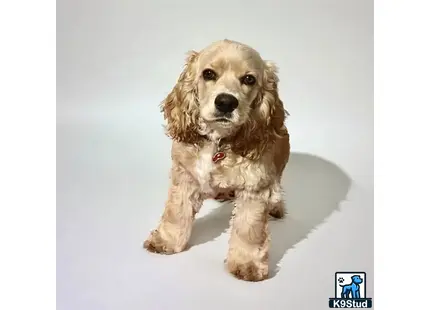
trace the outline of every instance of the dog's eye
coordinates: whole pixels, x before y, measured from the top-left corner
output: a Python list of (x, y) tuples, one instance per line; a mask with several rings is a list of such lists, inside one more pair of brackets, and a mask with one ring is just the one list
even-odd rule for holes
[(250, 86), (255, 84), (256, 82), (256, 80), (254, 76), (250, 75), (245, 75), (241, 80), (242, 83), (246, 85), (249, 85)]
[(216, 80), (217, 76), (215, 72), (213, 70), (209, 69), (205, 69), (203, 72), (203, 79), (207, 81), (214, 80)]

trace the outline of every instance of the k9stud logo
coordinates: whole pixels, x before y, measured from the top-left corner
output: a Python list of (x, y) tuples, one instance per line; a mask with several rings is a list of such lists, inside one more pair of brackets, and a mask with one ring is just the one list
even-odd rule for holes
[(335, 272), (335, 298), (329, 298), (329, 308), (372, 308), (372, 299), (366, 297), (366, 272)]

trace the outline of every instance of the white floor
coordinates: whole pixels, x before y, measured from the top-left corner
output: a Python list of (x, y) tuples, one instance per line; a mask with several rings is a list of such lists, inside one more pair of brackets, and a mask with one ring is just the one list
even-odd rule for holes
[[(334, 274), (338, 271), (363, 271), (367, 273), (367, 297), (373, 297), (373, 19), (371, 1), (285, 1), (281, 7), (276, 3), (254, 5), (250, 17), (253, 22), (264, 10), (266, 20), (245, 25), (262, 31), (258, 32), (243, 28), (239, 13), (244, 4), (231, 3), (228, 11), (213, 3), (215, 12), (208, 16), (201, 4), (166, 9), (141, 1), (62, 1), (58, 2), (58, 32), (57, 211), (57, 305), (60, 310), (105, 310), (234, 309), (297, 309), (312, 310), (327, 309), (329, 297), (334, 297)], [(167, 194), (170, 159), (170, 142), (164, 135), (158, 105), (173, 85), (182, 66), (185, 52), (224, 37), (244, 41), (262, 52), (263, 57), (276, 61), (280, 67), (281, 95), (291, 115), (287, 122), (291, 135), (293, 155), (285, 173), (284, 182), (289, 215), (282, 221), (272, 221), (271, 278), (258, 284), (239, 281), (224, 271), (223, 264), (227, 249), (230, 207), (208, 200), (195, 223), (190, 250), (177, 255), (163, 256), (148, 253), (141, 248), (143, 241), (159, 220)], [(206, 34), (191, 35), (199, 30), (200, 24)]]

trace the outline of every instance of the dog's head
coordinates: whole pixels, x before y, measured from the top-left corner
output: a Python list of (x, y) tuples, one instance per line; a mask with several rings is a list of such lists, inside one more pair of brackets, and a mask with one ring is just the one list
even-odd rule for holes
[(364, 281), (363, 280), (359, 275), (355, 275), (351, 277), (352, 281), (352, 283), (359, 284), (360, 284)]
[(188, 56), (185, 67), (173, 89), (162, 104), (162, 110), (167, 121), (167, 132), (169, 136), (178, 141), (189, 143), (196, 143), (204, 136), (229, 140), (233, 150), (249, 157), (258, 157), (269, 143), (285, 132), (283, 127), (286, 112), (279, 97), (277, 69), (274, 64), (261, 58), (258, 52), (246, 45), (228, 40), (222, 40), (214, 43), (199, 52), (192, 51)]

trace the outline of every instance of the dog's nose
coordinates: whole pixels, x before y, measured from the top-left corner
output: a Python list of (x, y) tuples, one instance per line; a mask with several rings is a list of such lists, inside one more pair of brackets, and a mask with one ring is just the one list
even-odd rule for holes
[(238, 99), (234, 96), (229, 94), (223, 93), (218, 95), (215, 99), (215, 105), (218, 111), (225, 113), (228, 113), (234, 111), (238, 106)]

